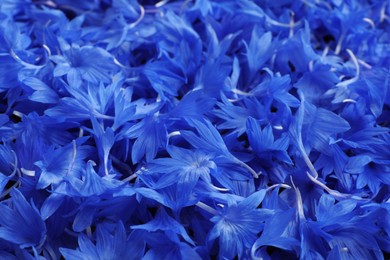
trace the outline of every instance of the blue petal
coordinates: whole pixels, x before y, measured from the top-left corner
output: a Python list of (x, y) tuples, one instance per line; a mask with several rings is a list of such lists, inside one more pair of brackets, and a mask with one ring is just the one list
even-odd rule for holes
[[(96, 208), (92, 205), (87, 205), (82, 207), (75, 217), (73, 223), (72, 227), (74, 231), (79, 232), (80, 232), (84, 230), (91, 225), (96, 212)], [(90, 246), (84, 246), (85, 250), (83, 250), (83, 247), (84, 243), (80, 244), (80, 240), (79, 243), (81, 250), (84, 251), (89, 250)], [(89, 241), (88, 239), (84, 238), (83, 237), (82, 241)]]
[(140, 225), (132, 226), (133, 229), (143, 229), (148, 231), (151, 232), (155, 231), (160, 230), (166, 231), (171, 230), (179, 234), (188, 242), (192, 244), (194, 244), (194, 243), (191, 238), (190, 238), (182, 225), (174, 219), (170, 217), (164, 209), (161, 209), (157, 214), (153, 220), (145, 224)]
[(250, 44), (246, 46), (247, 50), (247, 58), (249, 67), (253, 76), (259, 69), (261, 69), (263, 64), (271, 57), (273, 51), (271, 43), (272, 43), (272, 32), (260, 33), (259, 27), (255, 27), (252, 32)]
[(133, 145), (132, 152), (132, 159), (133, 163), (137, 163), (145, 156), (147, 161), (151, 161), (156, 155), (159, 149), (166, 147), (167, 133), (165, 124), (159, 118), (151, 117), (147, 117), (139, 123), (135, 125), (127, 131), (126, 135), (127, 135), (131, 138), (137, 138)]
[(0, 205), (1, 209), (3, 213), (0, 217), (0, 238), (16, 244), (23, 248), (25, 247), (34, 246), (40, 247), (45, 238), (46, 231), (46, 227), (38, 211), (35, 206), (28, 203), (22, 193), (16, 189), (12, 189), (11, 194), (14, 208), (12, 209), (4, 205)]

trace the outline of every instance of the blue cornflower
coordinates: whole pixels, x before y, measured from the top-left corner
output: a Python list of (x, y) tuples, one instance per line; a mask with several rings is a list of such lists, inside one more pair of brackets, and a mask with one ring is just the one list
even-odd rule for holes
[(141, 229), (145, 230), (149, 232), (153, 232), (158, 231), (158, 230), (163, 231), (169, 236), (174, 236), (174, 234), (180, 235), (189, 243), (193, 245), (194, 245), (194, 243), (187, 233), (183, 226), (177, 221), (168, 215), (165, 209), (164, 208), (160, 208), (153, 220), (144, 224), (131, 226), (132, 229)]
[(66, 75), (68, 83), (75, 86), (80, 86), (82, 79), (92, 83), (97, 84), (100, 82), (109, 83), (111, 82), (111, 76), (115, 74), (118, 70), (119, 66), (115, 64), (113, 56), (105, 50), (98, 47), (88, 46), (83, 46), (81, 47), (75, 44), (70, 45), (65, 41), (59, 38), (60, 47), (64, 55), (54, 55), (49, 58), (57, 64), (53, 72), (54, 77)]
[(134, 164), (140, 161), (145, 157), (146, 161), (150, 161), (154, 159), (159, 149), (166, 147), (167, 143), (167, 133), (166, 126), (163, 120), (158, 116), (146, 116), (143, 120), (136, 124), (126, 131), (124, 135), (129, 138), (136, 139), (133, 145), (132, 152), (132, 160)]
[(352, 174), (356, 175), (356, 188), (359, 189), (363, 188), (367, 185), (373, 195), (377, 195), (381, 188), (385, 185), (390, 185), (390, 170), (387, 164), (376, 163), (375, 159), (368, 155), (357, 155), (349, 158), (347, 165), (345, 167), (345, 171)]
[(203, 259), (199, 255), (195, 249), (185, 242), (181, 242), (177, 236), (172, 236), (168, 234), (157, 232), (152, 233), (148, 233), (145, 237), (147, 244), (150, 248), (143, 257), (143, 259), (151, 260), (156, 259), (185, 259), (183, 258), (198, 260)]
[[(162, 158), (156, 159), (150, 163), (150, 166), (148, 170), (144, 175), (148, 175), (149, 172), (152, 173), (163, 174), (156, 183), (154, 187), (161, 187), (161, 188), (176, 184), (178, 197), (188, 198), (188, 197), (200, 178), (207, 183), (211, 183), (210, 171), (216, 170), (216, 165), (211, 154), (206, 153), (201, 150), (197, 150), (193, 151), (173, 146), (168, 146), (167, 150), (172, 158)], [(148, 176), (141, 176), (142, 180)]]
[(221, 98), (222, 101), (217, 103), (218, 108), (213, 113), (224, 121), (218, 125), (218, 129), (227, 129), (231, 130), (239, 136), (246, 132), (246, 122), (249, 117), (252, 117), (258, 119), (263, 122), (267, 121), (266, 117), (267, 117), (266, 113), (265, 108), (258, 99), (252, 97), (250, 98), (245, 98), (243, 101), (243, 105), (236, 105), (228, 100), (223, 94)]
[(214, 153), (220, 155), (241, 166), (247, 170), (254, 178), (258, 178), (258, 174), (249, 166), (245, 163), (233, 155), (228, 149), (223, 139), (220, 134), (212, 124), (208, 121), (204, 121), (189, 120), (189, 123), (195, 127), (199, 135), (197, 135), (191, 131), (181, 131), (181, 135), (194, 147), (205, 151), (210, 153)]
[(155, 61), (145, 65), (143, 72), (150, 82), (155, 91), (162, 97), (169, 96), (177, 96), (177, 93), (180, 87), (184, 84), (186, 80), (180, 67), (178, 67), (176, 63), (168, 58), (162, 56), (162, 59), (158, 61)]
[(105, 0), (0, 0), (0, 259), (7, 259), (233, 259), (383, 259), (390, 250), (390, 167), (390, 89), (389, 79), (390, 4), (379, 0), (343, 1), (291, 1), (199, 0), (195, 1)]
[[(96, 242), (95, 243), (86, 235), (82, 233), (78, 235), (78, 243), (79, 247), (75, 250), (67, 248), (60, 248), (61, 252), (66, 259), (130, 259), (134, 257), (140, 257), (139, 251), (142, 247), (143, 242), (139, 241), (141, 237), (133, 237), (127, 237), (125, 229), (122, 222), (115, 223), (117, 224), (103, 223), (98, 225), (94, 234)], [(137, 248), (138, 245), (141, 248)]]
[(45, 110), (45, 114), (52, 118), (56, 118), (60, 121), (82, 121), (88, 119), (92, 116), (102, 119), (113, 120), (112, 116), (107, 115), (110, 108), (113, 102), (114, 96), (114, 90), (118, 87), (117, 84), (120, 84), (120, 80), (116, 81), (114, 77), (115, 82), (106, 86), (102, 83), (95, 85), (89, 82), (84, 88), (79, 86), (75, 82), (68, 84), (61, 80), (60, 81), (61, 86), (72, 96), (70, 97), (67, 96), (60, 99), (55, 106)]
[(29, 98), (31, 100), (36, 102), (45, 103), (50, 103), (54, 104), (58, 102), (59, 100), (59, 96), (55, 90), (54, 90), (50, 87), (44, 82), (37, 78), (32, 77), (28, 77), (23, 80), (23, 83), (34, 91)]
[(265, 190), (261, 190), (251, 195), (247, 198), (236, 204), (227, 205), (215, 216), (210, 220), (215, 223), (215, 225), (209, 234), (209, 240), (213, 240), (219, 237), (219, 256), (230, 259), (236, 256), (241, 257), (247, 256), (249, 250), (255, 241), (257, 236), (257, 233), (260, 232), (263, 226), (263, 222), (271, 215), (272, 211), (270, 210), (257, 208), (263, 199), (265, 194)]
[[(88, 161), (86, 165), (85, 169), (81, 169), (81, 179), (76, 175), (70, 175), (63, 178), (71, 185), (63, 192), (64, 192), (74, 196), (79, 196), (89, 198), (96, 196), (100, 196), (106, 193), (113, 193), (122, 183), (115, 179), (113, 175), (105, 175), (102, 177), (97, 174), (92, 166), (96, 164), (92, 161)], [(61, 186), (56, 192), (61, 192), (62, 188)]]
[(258, 27), (254, 27), (250, 40), (249, 44), (246, 44), (245, 46), (247, 50), (247, 61), (249, 68), (251, 78), (253, 78), (257, 72), (261, 69), (265, 62), (267, 62), (271, 57), (273, 53), (274, 47), (272, 41), (272, 32), (262, 32)]
[(111, 149), (115, 142), (115, 134), (112, 128), (107, 128), (104, 130), (102, 125), (94, 118), (91, 118), (92, 122), (94, 133), (96, 145), (97, 145), (100, 159), (102, 163), (102, 170), (103, 168), (105, 174), (108, 175), (109, 173), (108, 168), (108, 164), (109, 154)]
[[(4, 189), (9, 181), (14, 177), (17, 172), (18, 162), (18, 158), (16, 154), (12, 151), (8, 145), (0, 145), (0, 194), (2, 194)], [(12, 159), (13, 161), (14, 167), (12, 167)]]
[(44, 155), (42, 160), (38, 161), (35, 163), (41, 170), (38, 181), (37, 186), (38, 189), (43, 189), (52, 184), (57, 185), (61, 183), (67, 175), (76, 176), (80, 176), (80, 175), (85, 164), (83, 160), (89, 156), (92, 152), (91, 147), (85, 146), (80, 146), (83, 141), (79, 140), (80, 141), (75, 141), (63, 147), (56, 149), (54, 147), (48, 148)]
[(292, 162), (287, 152), (287, 149), (289, 145), (289, 139), (287, 135), (282, 135), (280, 139), (274, 140), (274, 136), (273, 134), (272, 127), (268, 124), (262, 131), (259, 126), (258, 122), (254, 119), (250, 117), (247, 121), (247, 133), (250, 144), (256, 154), (261, 158), (266, 158), (271, 161), (272, 156), (279, 160), (287, 163), (292, 164)]
[(4, 202), (0, 203), (0, 208), (2, 213), (0, 216), (0, 238), (15, 244), (22, 248), (31, 247), (38, 248), (42, 247), (46, 237), (46, 227), (37, 208), (32, 201), (31, 205), (17, 188), (11, 191), (11, 200), (8, 205)]

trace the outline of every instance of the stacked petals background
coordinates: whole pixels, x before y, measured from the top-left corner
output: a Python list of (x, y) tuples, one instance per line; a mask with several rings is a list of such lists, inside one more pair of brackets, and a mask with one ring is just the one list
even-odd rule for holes
[(333, 0), (325, 1), (305, 0), (257, 1), (236, 0), (156, 1), (114, 0), (0, 0), (0, 259), (158, 259), (297, 259), (383, 259), (390, 255), (390, 3), (382, 0)]

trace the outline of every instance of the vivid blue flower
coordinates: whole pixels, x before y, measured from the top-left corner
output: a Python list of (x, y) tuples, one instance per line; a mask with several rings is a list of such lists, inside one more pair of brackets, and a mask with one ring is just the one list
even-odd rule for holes
[(215, 152), (216, 153), (223, 154), (229, 156), (230, 154), (224, 142), (224, 141), (219, 133), (212, 124), (208, 121), (191, 121), (190, 123), (195, 127), (199, 135), (197, 135), (190, 131), (182, 131), (181, 134), (193, 147), (204, 150), (211, 153)]
[[(69, 143), (72, 139), (72, 135), (67, 132), (62, 131), (63, 129), (67, 129), (78, 126), (76, 124), (68, 123), (64, 124), (50, 118), (46, 116), (41, 116), (35, 111), (27, 115), (21, 115), (21, 122), (16, 124), (12, 125), (14, 131), (8, 131), (4, 136), (7, 140), (22, 139), (25, 143), (25, 144), (29, 141), (35, 140), (43, 145), (64, 145)], [(18, 111), (15, 112), (18, 114)]]
[(17, 75), (22, 66), (9, 56), (0, 56), (0, 60), (3, 65), (0, 71), (0, 84), (1, 82), (0, 92), (4, 92), (5, 91), (9, 88), (17, 87), (19, 83)]
[(167, 141), (167, 132), (164, 120), (157, 116), (147, 116), (141, 121), (130, 128), (125, 134), (129, 138), (136, 139), (133, 145), (132, 152), (132, 159), (133, 163), (137, 163), (145, 157), (146, 161), (150, 161), (154, 159), (159, 149), (166, 147)]
[(269, 77), (265, 78), (262, 83), (255, 87), (252, 91), (254, 95), (259, 96), (263, 98), (267, 98), (267, 103), (269, 103), (274, 99), (288, 106), (295, 107), (299, 107), (299, 101), (292, 95), (288, 92), (291, 88), (291, 81), (290, 77), (286, 76), (281, 77), (278, 75), (274, 75), (270, 74)]
[[(53, 118), (61, 118), (62, 121), (66, 120), (71, 121), (80, 121), (88, 119), (92, 116), (99, 118), (112, 120), (112, 116), (106, 115), (113, 102), (114, 90), (117, 87), (115, 83), (106, 86), (102, 83), (98, 85), (89, 84), (84, 88), (79, 87), (78, 85), (74, 83), (69, 85), (62, 81), (61, 84), (72, 97), (67, 96), (60, 99), (56, 106), (50, 108), (45, 111), (45, 114)], [(66, 116), (63, 116), (65, 112)]]
[(100, 160), (101, 160), (105, 175), (108, 175), (109, 171), (108, 168), (108, 164), (109, 154), (111, 149), (115, 142), (115, 134), (112, 128), (107, 128), (104, 130), (102, 125), (94, 118), (91, 118), (94, 132), (95, 140), (98, 149)]
[(343, 151), (337, 143), (330, 145), (327, 153), (321, 154), (315, 162), (314, 165), (318, 172), (320, 169), (323, 177), (331, 175), (335, 175), (339, 182), (339, 189), (344, 189), (349, 192), (353, 186), (353, 177), (349, 174), (346, 173), (346, 166), (349, 159), (345, 152)]
[(160, 258), (168, 260), (169, 259), (173, 259), (177, 260), (185, 258), (193, 259), (197, 260), (201, 258), (194, 248), (190, 246), (186, 243), (182, 242), (176, 237), (169, 236), (161, 233), (153, 233), (146, 237), (146, 241), (150, 249), (146, 253), (143, 258), (149, 260)]
[(163, 19), (159, 19), (156, 28), (158, 32), (155, 38), (159, 39), (157, 42), (157, 47), (161, 54), (166, 53), (171, 55), (174, 57), (171, 61), (173, 66), (178, 66), (184, 74), (184, 80), (188, 76), (194, 76), (193, 74), (199, 65), (202, 55), (202, 42), (198, 34), (186, 17), (181, 16), (169, 9), (164, 15)]
[(170, 118), (176, 120), (188, 118), (191, 118), (199, 120), (212, 109), (215, 103), (215, 99), (205, 97), (203, 91), (191, 91), (186, 94), (177, 104), (170, 112)]
[(229, 258), (230, 259), (236, 257), (234, 256), (242, 257), (248, 254), (247, 250), (250, 248), (255, 241), (257, 233), (261, 231), (263, 224), (262, 222), (270, 216), (271, 211), (264, 209), (257, 209), (258, 206), (264, 198), (265, 190), (260, 190), (237, 204), (229, 205), (223, 208), (219, 214), (211, 219), (215, 224), (209, 235), (209, 240), (219, 238), (219, 253), (221, 257)]
[(352, 174), (356, 175), (356, 188), (360, 189), (367, 186), (374, 195), (378, 194), (379, 191), (383, 184), (388, 185), (390, 184), (390, 170), (387, 164), (379, 164), (375, 163), (375, 159), (372, 158), (368, 155), (357, 155), (359, 156), (350, 157), (346, 166), (345, 167), (345, 171)]
[(131, 93), (128, 88), (127, 90), (122, 89), (121, 91), (117, 91), (115, 94), (114, 102), (115, 112), (114, 124), (112, 126), (113, 129), (117, 129), (121, 126), (135, 118), (135, 115), (137, 110), (137, 106), (134, 104), (130, 102), (128, 102), (131, 97)]
[(2, 213), (0, 217), (0, 238), (15, 244), (21, 248), (31, 247), (40, 248), (45, 241), (46, 231), (46, 226), (42, 219), (38, 210), (32, 201), (31, 205), (17, 188), (11, 191), (11, 196), (12, 200), (10, 205), (6, 205), (3, 201), (0, 205), (1, 211)]
[(320, 149), (326, 149), (329, 142), (329, 138), (335, 134), (345, 132), (350, 129), (348, 122), (340, 116), (336, 114), (331, 111), (321, 108), (317, 108), (313, 105), (304, 101), (302, 101), (306, 103), (300, 108), (301, 112), (298, 113), (296, 120), (293, 125), (299, 128), (292, 131), (303, 131), (302, 134), (292, 132), (294, 139), (301, 135), (303, 139), (302, 141), (306, 147), (311, 148)]
[(51, 56), (51, 60), (57, 64), (52, 74), (56, 77), (66, 75), (68, 83), (76, 86), (80, 85), (82, 79), (92, 83), (98, 84), (99, 82), (110, 83), (110, 76), (115, 74), (118, 70), (118, 65), (116, 65), (111, 54), (98, 47), (88, 46), (83, 46), (81, 47), (75, 44), (70, 45), (62, 39), (58, 39), (63, 55), (55, 55)]
[(274, 140), (274, 136), (272, 131), (272, 127), (268, 124), (262, 131), (259, 126), (258, 122), (254, 119), (250, 117), (247, 121), (247, 133), (250, 145), (259, 157), (268, 157), (268, 160), (270, 160), (272, 156), (284, 162), (292, 164), (292, 162), (287, 153), (287, 149), (289, 145), (289, 139), (287, 135), (282, 135), (278, 140)]
[[(221, 92), (228, 90), (224, 83), (228, 78), (230, 70), (230, 64), (220, 58), (216, 60), (209, 60), (202, 68), (197, 76), (197, 88), (203, 89), (206, 94), (211, 97), (218, 98)], [(215, 72), (213, 68), (216, 68)]]
[(159, 230), (162, 231), (166, 232), (168, 234), (173, 233), (179, 235), (180, 235), (189, 243), (193, 245), (194, 243), (187, 233), (183, 226), (178, 222), (167, 214), (167, 213), (162, 207), (157, 213), (153, 220), (149, 222), (144, 224), (131, 226), (132, 229), (141, 229), (145, 230), (149, 232), (154, 232)]
[(228, 149), (222, 138), (219, 133), (211, 123), (207, 121), (202, 122), (194, 120), (190, 120), (190, 124), (192, 124), (198, 130), (199, 136), (190, 131), (182, 131), (181, 134), (193, 147), (201, 149), (210, 153), (215, 153), (223, 156), (235, 163), (247, 169), (253, 176), (253, 177), (257, 178), (257, 173), (253, 169), (233, 155)]
[[(72, 188), (67, 189), (66, 192), (75, 196), (87, 197), (99, 196), (103, 194), (113, 192), (113, 190), (123, 184), (114, 179), (114, 176), (106, 174), (102, 177), (97, 174), (93, 168), (93, 162), (89, 161), (86, 166), (86, 169), (81, 171), (81, 179), (74, 175), (66, 176), (65, 178)], [(56, 192), (60, 192), (62, 190), (57, 188)]]
[(34, 91), (30, 97), (29, 98), (30, 100), (43, 103), (57, 103), (59, 98), (58, 94), (46, 84), (40, 80), (36, 78), (31, 77), (23, 80), (23, 83)]
[(360, 101), (350, 104), (345, 107), (342, 115), (348, 121), (352, 128), (347, 132), (343, 134), (341, 140), (347, 145), (352, 148), (358, 148), (362, 149), (371, 150), (373, 146), (378, 143), (378, 136), (381, 136), (389, 132), (388, 128), (378, 125), (373, 115), (365, 113), (366, 106)]
[[(347, 200), (336, 203), (334, 199), (327, 195), (323, 195), (320, 200), (316, 211), (317, 223), (311, 223), (306, 227), (304, 227), (302, 235), (309, 235), (309, 239), (314, 236), (313, 231), (306, 230), (310, 225), (311, 229), (316, 228), (322, 228), (318, 232), (331, 248), (336, 248), (340, 250), (339, 253), (354, 258), (377, 258), (381, 256), (381, 250), (375, 238), (377, 232), (377, 228), (374, 223), (376, 216), (367, 212), (363, 213), (363, 214), (356, 210), (357, 204), (356, 200)], [(323, 248), (323, 253), (326, 253), (326, 248)], [(364, 224), (364, 227), (358, 224)], [(337, 223), (345, 223), (342, 225)]]
[(167, 95), (172, 96), (177, 96), (177, 93), (181, 86), (185, 84), (186, 79), (181, 70), (176, 63), (171, 60), (164, 55), (161, 60), (152, 62), (145, 65), (143, 69), (143, 72), (156, 92), (163, 97)]
[(308, 72), (304, 73), (303, 75), (295, 85), (304, 95), (306, 100), (311, 103), (317, 105), (321, 102), (321, 99), (327, 90), (331, 89), (336, 84), (340, 81), (339, 80), (336, 73), (329, 71), (329, 68), (320, 68), (322, 69), (315, 70)]
[(211, 184), (210, 172), (216, 169), (217, 166), (213, 160), (213, 156), (204, 152), (201, 150), (197, 150), (193, 151), (168, 145), (167, 150), (172, 158), (159, 158), (152, 161), (148, 170), (149, 171), (142, 174), (141, 179), (145, 180), (150, 171), (153, 175), (153, 172), (162, 175), (153, 186), (163, 188), (171, 185), (176, 184), (177, 194), (178, 197), (188, 198), (199, 179)]
[[(140, 257), (140, 251), (143, 243), (137, 237), (133, 236), (127, 237), (125, 228), (121, 222), (115, 223), (117, 224), (104, 223), (97, 226), (94, 236), (96, 240), (95, 244), (88, 236), (82, 233), (78, 237), (78, 243), (79, 247), (75, 250), (67, 248), (60, 248), (61, 252), (66, 259), (81, 259), (79, 258), (88, 259), (129, 259), (135, 257)], [(137, 248), (138, 245), (141, 248)]]
[(0, 8), (0, 258), (9, 259), (234, 259), (386, 259), (390, 251), (390, 131), (390, 51), (390, 4), (380, 0), (340, 1), (298, 1), (198, 0), (194, 1), (106, 0), (1, 0)]
[(177, 188), (173, 185), (174, 186), (169, 186), (164, 188), (158, 189), (145, 188), (141, 187), (142, 188), (136, 188), (134, 191), (146, 198), (151, 199), (173, 210), (175, 214), (178, 214), (184, 207), (191, 206), (197, 203), (198, 198), (194, 196), (183, 196), (177, 192)]
[(274, 43), (272, 43), (272, 32), (262, 32), (258, 27), (254, 27), (250, 40), (249, 44), (246, 44), (247, 53), (246, 56), (251, 78), (254, 78), (256, 74), (262, 67), (271, 57), (273, 55), (274, 47)]
[(315, 52), (312, 47), (310, 43), (310, 31), (309, 24), (305, 23), (303, 28), (299, 29), (297, 33), (292, 37), (286, 40), (284, 44), (277, 50), (277, 54), (275, 62), (278, 70), (282, 73), (292, 73), (292, 74), (301, 72), (301, 73), (309, 71), (309, 63), (320, 58)]
[(4, 54), (5, 53), (11, 54), (9, 53), (11, 50), (15, 52), (22, 51), (26, 50), (31, 43), (31, 39), (29, 37), (26, 33), (22, 31), (22, 27), (18, 24), (8, 19), (4, 19), (6, 20), (3, 20), (0, 27), (1, 29), (1, 34), (0, 41), (1, 47), (0, 51)]
[(266, 220), (264, 225), (264, 229), (259, 239), (253, 244), (252, 251), (252, 257), (264, 257), (269, 255), (262, 251), (262, 248), (267, 248), (268, 246), (272, 246), (278, 248), (288, 251), (292, 251), (296, 253), (299, 251), (299, 241), (296, 237), (297, 233), (295, 213), (297, 213), (292, 208), (286, 211), (281, 211), (276, 213)]
[(367, 105), (370, 109), (371, 113), (376, 117), (380, 116), (384, 103), (390, 89), (390, 75), (387, 70), (379, 69), (375, 69), (373, 70), (362, 74), (361, 79), (350, 87), (354, 89), (354, 91), (365, 99)]
[(83, 140), (75, 141), (63, 147), (56, 149), (54, 147), (48, 148), (43, 157), (41, 161), (37, 161), (36, 164), (41, 170), (37, 184), (37, 189), (42, 189), (52, 184), (56, 185), (61, 183), (65, 176), (69, 175), (74, 176), (80, 176), (80, 175), (85, 164), (86, 163), (82, 160), (86, 158), (92, 153), (91, 147), (85, 146), (81, 146)]
[[(14, 177), (17, 171), (17, 166), (18, 164), (17, 159), (18, 159), (16, 154), (9, 149), (11, 148), (7, 145), (1, 145), (0, 148), (0, 179), (0, 194), (2, 194), (4, 189), (9, 181)], [(12, 163), (14, 166), (12, 170), (12, 167)], [(13, 164), (12, 162), (14, 159)]]
[(248, 98), (243, 100), (244, 105), (234, 105), (234, 103), (230, 102), (226, 97), (222, 96), (222, 102), (216, 103), (219, 109), (215, 110), (214, 114), (220, 118), (224, 120), (218, 127), (220, 129), (227, 129), (231, 130), (238, 135), (242, 135), (246, 130), (246, 122), (249, 116), (260, 120), (265, 123), (267, 115), (266, 115), (264, 106), (257, 99), (253, 98)]

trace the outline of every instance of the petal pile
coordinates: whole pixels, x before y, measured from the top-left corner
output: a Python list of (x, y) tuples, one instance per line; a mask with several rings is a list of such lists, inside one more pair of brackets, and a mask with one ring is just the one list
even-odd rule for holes
[(390, 3), (382, 0), (343, 1), (290, 0), (276, 1), (223, 0), (161, 1), (139, 0), (1, 0), (0, 8), (0, 259), (7, 259), (366, 259), (387, 259), (390, 252)]

